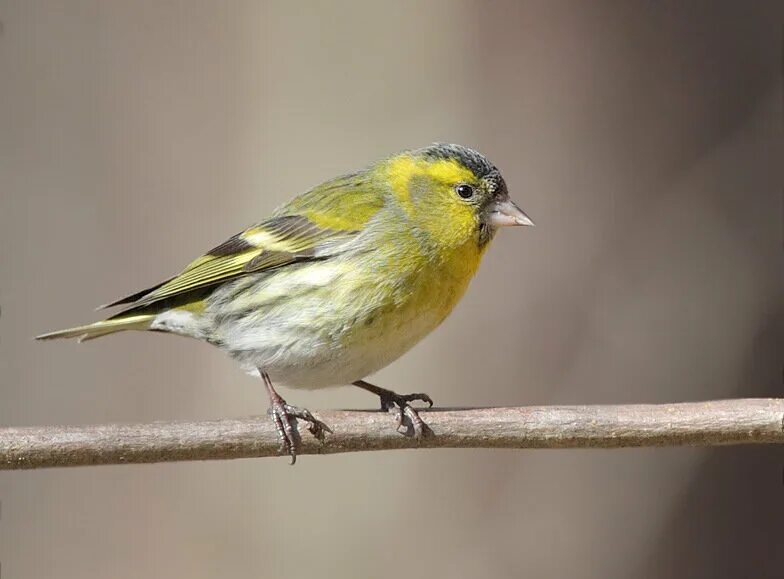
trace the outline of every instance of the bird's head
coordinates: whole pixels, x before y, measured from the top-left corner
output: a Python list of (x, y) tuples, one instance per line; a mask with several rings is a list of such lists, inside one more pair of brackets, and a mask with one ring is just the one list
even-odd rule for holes
[(462, 245), (473, 238), (481, 249), (490, 241), (499, 227), (523, 225), (533, 225), (533, 221), (510, 199), (506, 184), (498, 169), (481, 154), (469, 148), (454, 144), (434, 144), (427, 147), (402, 153), (384, 162), (384, 168), (394, 196), (414, 224), (431, 235), (437, 242), (447, 245)]

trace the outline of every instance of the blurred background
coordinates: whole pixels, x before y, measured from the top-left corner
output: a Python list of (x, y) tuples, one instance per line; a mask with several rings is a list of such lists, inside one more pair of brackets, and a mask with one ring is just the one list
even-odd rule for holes
[[(201, 343), (163, 335), (124, 334), (86, 344), (32, 342), (32, 335), (94, 319), (93, 307), (159, 281), (300, 191), (401, 149), (449, 140), (479, 148), (503, 171), (513, 197), (537, 221), (536, 229), (501, 231), (463, 302), (441, 328), (373, 381), (400, 391), (426, 390), (443, 406), (660, 402), (781, 395), (784, 307), (782, 299), (782, 6), (780, 2), (477, 2), (137, 2), (0, 0), (0, 426), (220, 418), (264, 413), (267, 403), (263, 389), (219, 351)], [(590, 451), (406, 451), (303, 458), (291, 469), (286, 458), (0, 473), (0, 561), (4, 579), (183, 577), (689, 577), (781, 577), (784, 566), (784, 453), (780, 447)], [(376, 399), (354, 388), (283, 394), (308, 408), (375, 408)]]

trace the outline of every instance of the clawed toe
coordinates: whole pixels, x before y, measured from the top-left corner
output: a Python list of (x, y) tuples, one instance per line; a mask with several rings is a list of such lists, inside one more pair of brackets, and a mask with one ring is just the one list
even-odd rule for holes
[[(397, 431), (404, 427), (412, 432), (405, 432), (418, 440), (428, 436), (433, 435), (433, 431), (423, 420), (415, 408), (408, 404), (398, 405), (397, 416)], [(406, 419), (410, 422), (410, 426), (406, 424)]]
[(426, 402), (431, 409), (434, 403), (430, 396), (424, 393), (416, 393), (401, 395), (389, 391), (389, 393), (381, 394), (380, 397), (381, 408), (383, 411), (387, 411), (397, 407), (398, 408), (409, 405), (410, 402), (417, 401)]
[(309, 410), (285, 404), (284, 406), (286, 413), (290, 416), (306, 421), (308, 424), (308, 429), (314, 437), (323, 442), (325, 438), (325, 432), (333, 433), (330, 427), (321, 421), (315, 418)]
[(430, 396), (425, 393), (417, 393), (413, 394), (409, 394), (402, 397), (408, 402), (417, 401), (427, 402), (429, 408), (433, 407), (434, 403)]
[(291, 464), (295, 464), (298, 450), (301, 439), (292, 419), (299, 419), (308, 423), (308, 429), (312, 435), (322, 442), (324, 441), (326, 432), (332, 433), (331, 429), (324, 423), (314, 417), (310, 411), (281, 402), (273, 402), (269, 408), (281, 442), (281, 453), (291, 456)]

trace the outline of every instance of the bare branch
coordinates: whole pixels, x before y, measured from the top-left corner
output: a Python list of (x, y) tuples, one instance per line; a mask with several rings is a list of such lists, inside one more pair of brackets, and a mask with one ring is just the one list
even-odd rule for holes
[[(391, 414), (368, 411), (324, 411), (315, 413), (335, 430), (321, 445), (308, 432), (303, 432), (301, 454), (324, 454), (376, 450), (427, 448), (600, 448), (672, 446), (711, 446), (737, 444), (784, 443), (784, 399), (738, 399), (732, 400), (654, 405), (569, 406), (430, 410), (422, 412), (434, 434), (419, 441), (395, 431), (396, 418)], [(124, 425), (0, 428), (0, 470), (88, 465), (161, 462), (277, 456), (279, 447), (277, 435), (270, 418), (263, 416), (240, 419)]]

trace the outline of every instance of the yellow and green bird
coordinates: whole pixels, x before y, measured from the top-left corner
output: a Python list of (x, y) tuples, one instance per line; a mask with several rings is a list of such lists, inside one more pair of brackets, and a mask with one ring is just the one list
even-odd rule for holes
[(362, 380), (404, 354), (445, 319), (464, 293), (498, 227), (534, 224), (510, 199), (504, 179), (496, 167), (477, 151), (455, 144), (436, 144), (386, 158), (363, 170), (327, 181), (278, 208), (271, 217), (233, 236), (187, 266), (178, 276), (104, 306), (125, 308), (104, 321), (42, 335), (38, 339), (69, 338), (87, 340), (126, 330), (152, 330), (197, 338), (221, 348), (264, 381), (270, 397), (271, 413), (282, 442), (282, 450), (295, 460), (297, 451), (291, 418), (306, 420), (312, 433), (321, 439), (329, 428), (304, 409), (288, 405), (273, 387), (273, 383), (308, 389), (353, 384), (380, 396), (382, 409), (398, 408), (399, 426), (407, 415), (418, 437), (426, 426), (409, 402), (420, 400), (433, 404), (426, 394), (400, 395)]

